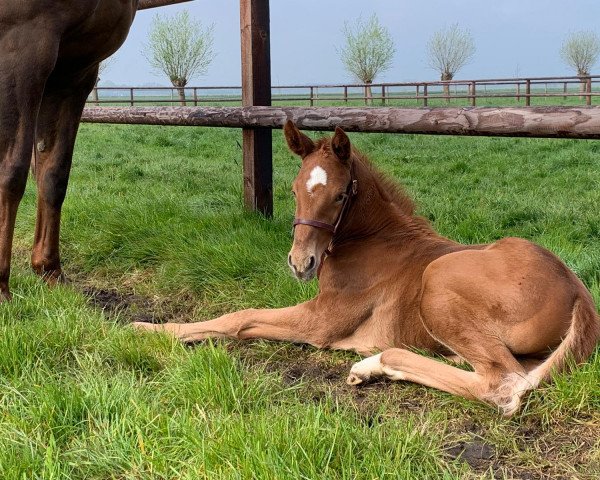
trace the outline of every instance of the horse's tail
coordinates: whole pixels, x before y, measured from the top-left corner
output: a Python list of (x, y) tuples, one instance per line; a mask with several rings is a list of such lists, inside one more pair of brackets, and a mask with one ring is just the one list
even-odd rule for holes
[(585, 362), (594, 351), (600, 338), (600, 318), (597, 313), (592, 297), (583, 285), (583, 291), (576, 299), (573, 307), (571, 323), (562, 342), (558, 346), (546, 359), (543, 363), (528, 372), (527, 379), (534, 387), (541, 383), (551, 379), (552, 374), (568, 370), (571, 365)]

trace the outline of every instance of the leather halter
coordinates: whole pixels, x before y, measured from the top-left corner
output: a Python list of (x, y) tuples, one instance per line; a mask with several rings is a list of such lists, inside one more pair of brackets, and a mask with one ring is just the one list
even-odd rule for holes
[[(306, 225), (326, 230), (335, 235), (349, 207), (351, 198), (357, 194), (357, 180), (353, 179), (352, 178), (346, 190), (346, 195), (343, 201), (342, 207), (334, 224), (331, 224), (315, 220), (309, 219), (295, 218), (293, 222), (293, 228), (299, 224)], [(326, 249), (330, 251), (330, 248)]]

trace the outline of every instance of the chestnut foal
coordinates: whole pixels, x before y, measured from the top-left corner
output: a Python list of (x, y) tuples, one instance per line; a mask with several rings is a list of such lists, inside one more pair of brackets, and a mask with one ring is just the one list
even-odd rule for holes
[[(323, 139), (315, 143), (289, 122), (285, 126), (285, 134), (290, 150), (302, 157), (302, 166), (292, 188), (297, 200), (294, 239), (288, 262), (297, 279), (308, 280), (318, 274), (320, 291), (315, 299), (289, 308), (239, 311), (205, 322), (157, 325), (137, 323), (138, 328), (170, 332), (187, 343), (212, 337), (259, 338), (307, 343), (321, 348), (352, 349), (364, 355), (384, 351), (353, 365), (347, 382), (354, 385), (378, 376), (415, 382), (458, 395), (492, 403), (509, 416), (518, 410), (523, 394), (567, 367), (567, 359), (583, 363), (594, 350), (600, 335), (600, 324), (591, 295), (581, 282), (554, 254), (523, 239), (507, 238), (488, 245), (461, 245), (438, 235), (423, 218), (414, 215), (414, 202), (396, 185), (382, 176), (366, 159), (353, 149), (346, 134), (338, 127), (332, 139)], [(412, 347), (467, 361), (474, 369), (470, 372), (413, 352)]]

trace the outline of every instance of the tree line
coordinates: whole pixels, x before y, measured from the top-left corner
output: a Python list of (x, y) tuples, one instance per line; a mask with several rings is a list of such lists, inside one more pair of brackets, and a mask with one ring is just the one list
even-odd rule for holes
[[(214, 25), (204, 26), (201, 21), (191, 18), (187, 10), (171, 16), (157, 15), (153, 19), (147, 43), (143, 47), (142, 53), (155, 71), (167, 76), (178, 92), (181, 105), (186, 105), (185, 88), (190, 80), (206, 73), (216, 54), (214, 48)], [(396, 50), (391, 34), (379, 21), (378, 17), (374, 14), (366, 20), (360, 18), (353, 23), (345, 22), (343, 30), (344, 43), (337, 50), (345, 70), (358, 81), (366, 85), (366, 96), (369, 100), (372, 96), (370, 86), (379, 75), (391, 68)], [(439, 73), (441, 82), (453, 80), (457, 72), (474, 58), (476, 48), (474, 40), (469, 30), (456, 24), (433, 33), (425, 47), (429, 66)], [(600, 53), (600, 38), (592, 31), (581, 31), (570, 34), (561, 46), (560, 55), (564, 62), (576, 71), (577, 76), (581, 77), (581, 91), (586, 92), (586, 80)], [(100, 64), (100, 72), (105, 71), (110, 59)], [(449, 95), (449, 86), (444, 84), (444, 94)]]

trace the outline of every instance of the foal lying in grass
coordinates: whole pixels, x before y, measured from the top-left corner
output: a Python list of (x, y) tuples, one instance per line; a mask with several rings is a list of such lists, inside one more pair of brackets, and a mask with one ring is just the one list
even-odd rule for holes
[[(137, 322), (138, 328), (170, 332), (187, 343), (212, 337), (259, 338), (307, 343), (322, 348), (347, 349), (371, 356), (353, 366), (347, 382), (356, 385), (378, 376), (415, 382), (458, 395), (491, 403), (509, 416), (518, 410), (523, 394), (567, 367), (568, 359), (583, 363), (592, 353), (600, 336), (600, 324), (591, 295), (579, 279), (552, 253), (523, 239), (507, 238), (488, 245), (462, 245), (438, 235), (424, 219), (414, 215), (414, 203), (396, 184), (385, 178), (351, 146), (349, 138), (339, 127), (332, 138), (314, 142), (288, 121), (284, 131), (290, 149), (302, 158), (302, 165), (293, 187), (296, 203), (294, 242), (287, 262), (298, 279), (309, 280), (318, 275), (320, 291), (315, 299), (289, 308), (239, 311), (206, 322), (156, 325)], [(472, 372), (415, 353), (409, 348), (422, 349), (470, 363)]]

